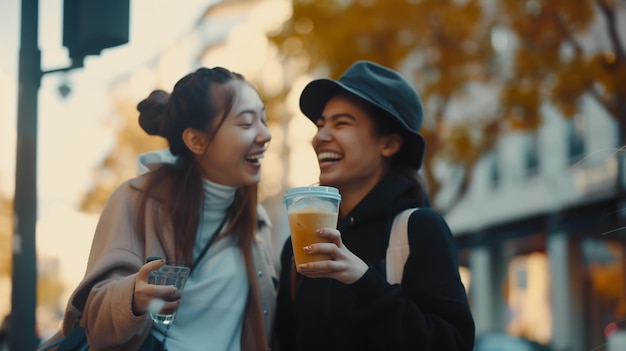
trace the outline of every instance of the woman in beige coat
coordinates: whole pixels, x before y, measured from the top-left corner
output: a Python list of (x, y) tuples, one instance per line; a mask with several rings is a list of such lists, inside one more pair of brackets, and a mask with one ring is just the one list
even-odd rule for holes
[[(268, 350), (271, 343), (276, 277), (271, 250), (270, 223), (264, 210), (257, 202), (257, 186), (260, 179), (260, 161), (271, 138), (266, 122), (265, 107), (257, 92), (241, 75), (218, 68), (202, 68), (182, 78), (175, 86), (171, 94), (158, 90), (138, 104), (140, 126), (148, 133), (165, 137), (170, 149), (140, 156), (142, 175), (121, 184), (110, 197), (97, 225), (85, 277), (71, 297), (64, 316), (62, 332), (65, 336), (77, 326), (84, 327), (91, 350), (137, 350), (141, 349), (194, 350)], [(164, 264), (164, 260), (186, 262), (192, 269), (181, 298), (172, 300), (172, 288), (148, 284), (148, 274)], [(176, 320), (168, 326), (152, 322), (148, 312), (151, 300), (164, 299), (167, 308), (177, 308)], [(146, 258), (155, 256), (164, 258), (146, 263)]]

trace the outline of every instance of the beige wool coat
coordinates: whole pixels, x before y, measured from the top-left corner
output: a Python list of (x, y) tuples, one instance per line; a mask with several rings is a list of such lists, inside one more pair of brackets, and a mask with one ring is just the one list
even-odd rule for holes
[[(146, 236), (145, 245), (138, 235), (136, 227), (137, 207), (140, 191), (145, 182), (145, 176), (139, 176), (123, 183), (112, 193), (100, 217), (93, 240), (85, 276), (73, 293), (67, 305), (61, 330), (49, 342), (67, 334), (77, 325), (85, 326), (91, 350), (137, 350), (148, 335), (152, 326), (152, 321), (148, 314), (137, 316), (132, 312), (132, 304), (135, 276), (147, 257), (157, 256), (175, 260), (174, 237), (171, 226), (160, 219), (161, 206), (155, 199), (150, 199), (146, 207)], [(251, 258), (245, 264), (251, 284), (257, 284), (258, 289), (250, 289), (244, 320), (241, 344), (244, 351), (268, 350), (272, 341), (277, 274), (273, 258), (270, 232), (271, 224), (263, 207), (258, 205), (259, 226), (252, 251), (243, 255)], [(162, 242), (157, 234), (162, 231), (167, 241)]]

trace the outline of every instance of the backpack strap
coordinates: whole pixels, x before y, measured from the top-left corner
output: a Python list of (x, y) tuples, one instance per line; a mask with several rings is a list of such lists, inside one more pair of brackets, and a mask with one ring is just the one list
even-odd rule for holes
[(401, 283), (405, 264), (409, 254), (410, 250), (408, 239), (408, 221), (411, 214), (420, 208), (409, 208), (397, 214), (393, 221), (390, 234), (389, 243), (386, 254), (386, 271), (387, 281), (391, 284), (397, 284)]

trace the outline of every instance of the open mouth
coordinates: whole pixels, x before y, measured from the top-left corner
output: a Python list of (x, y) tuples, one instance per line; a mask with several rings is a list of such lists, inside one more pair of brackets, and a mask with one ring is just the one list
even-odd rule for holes
[(252, 163), (258, 164), (263, 157), (264, 157), (264, 153), (256, 153), (258, 154), (247, 155), (245, 158), (246, 161)]
[(337, 162), (343, 158), (340, 154), (333, 152), (322, 152), (317, 155), (319, 164), (328, 163), (332, 163)]

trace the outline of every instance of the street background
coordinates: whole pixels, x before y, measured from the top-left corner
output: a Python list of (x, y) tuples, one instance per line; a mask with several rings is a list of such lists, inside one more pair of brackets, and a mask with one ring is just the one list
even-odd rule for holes
[[(624, 193), (626, 166), (623, 149), (626, 139), (626, 0), (453, 0), (347, 0), (325, 1), (254, 0), (130, 0), (129, 43), (86, 58), (84, 68), (43, 75), (38, 97), (37, 252), (38, 257), (37, 332), (42, 339), (56, 331), (69, 295), (82, 277), (96, 221), (109, 193), (121, 182), (135, 175), (137, 154), (164, 147), (163, 141), (145, 135), (138, 126), (135, 105), (157, 87), (169, 91), (180, 77), (200, 66), (223, 66), (243, 74), (256, 85), (266, 103), (273, 139), (263, 164), (260, 197), (273, 219), (277, 253), (288, 234), (282, 200), (286, 188), (315, 183), (319, 171), (309, 143), (315, 129), (297, 108), (298, 95), (307, 82), (318, 77), (336, 77), (356, 59), (369, 59), (395, 68), (414, 84), (424, 100), (426, 115), (423, 129), (428, 145), (424, 175), (434, 207), (443, 213), (458, 241), (462, 275), (476, 319), (478, 336), (502, 350), (514, 350), (516, 340), (557, 351), (609, 350), (607, 342), (626, 321), (626, 203)], [(0, 233), (0, 317), (11, 313), (11, 256), (15, 181), (20, 1), (2, 0), (0, 4)], [(39, 6), (39, 42), (43, 71), (69, 66), (67, 49), (62, 46), (63, 0), (45, 0)]]

